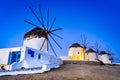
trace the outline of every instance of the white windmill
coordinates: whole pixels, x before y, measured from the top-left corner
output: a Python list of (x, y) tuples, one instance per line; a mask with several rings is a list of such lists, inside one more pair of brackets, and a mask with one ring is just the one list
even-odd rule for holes
[(48, 51), (48, 46), (49, 44), (51, 48), (55, 55), (56, 57), (57, 55), (51, 42), (49, 38), (51, 38), (60, 49), (62, 49), (60, 45), (58, 43), (53, 36), (55, 36), (61, 39), (63, 38), (61, 37), (55, 33), (53, 33), (59, 30), (62, 30), (62, 28), (52, 29), (54, 24), (56, 20), (56, 18), (53, 19), (55, 20), (53, 20), (51, 25), (49, 27), (49, 10), (48, 8), (47, 16), (47, 20), (46, 23), (47, 23), (46, 25), (43, 19), (41, 8), (39, 3), (40, 18), (38, 17), (32, 8), (33, 7), (29, 7), (29, 8), (39, 22), (41, 24), (42, 28), (39, 26), (31, 22), (32, 21), (24, 20), (24, 21), (29, 24), (35, 26), (35, 28), (28, 32), (24, 35), (24, 46), (30, 47), (38, 50), (45, 51), (45, 52)]
[(108, 53), (104, 51), (101, 51), (98, 57), (100, 61), (104, 62), (102, 63), (110, 64), (111, 62), (110, 57)]
[[(32, 21), (24, 20), (24, 21), (29, 24), (34, 26), (36, 28), (34, 28), (25, 34), (24, 37), (23, 46), (18, 48), (14, 48), (2, 49), (0, 51), (2, 51), (2, 53), (6, 51), (8, 51), (7, 54), (7, 58), (4, 63), (8, 64), (6, 66), (6, 70), (13, 70), (25, 68), (25, 69), (30, 68), (35, 68), (39, 67), (39, 68), (43, 67), (42, 68), (43, 71), (47, 71), (51, 69), (52, 68), (57, 68), (62, 64), (62, 60), (58, 57), (57, 56), (57, 55), (53, 46), (53, 41), (61, 50), (62, 48), (58, 43), (53, 36), (55, 36), (61, 39), (63, 38), (59, 36), (59, 35), (54, 32), (58, 31), (63, 29), (61, 28), (53, 29), (54, 24), (56, 20), (56, 18), (55, 17), (50, 26), (49, 25), (49, 10), (48, 8), (47, 17), (47, 24), (45, 24), (43, 18), (41, 8), (39, 4), (40, 18), (38, 17), (32, 8), (33, 7), (29, 7), (29, 8), (39, 22), (40, 24), (40, 26), (37, 25), (31, 22)], [(49, 49), (48, 45), (50, 46), (52, 50), (55, 55), (56, 56), (51, 55), (51, 54), (47, 54), (48, 52), (48, 47)], [(1, 61), (0, 59), (0, 64), (1, 62), (3, 65), (3, 61), (1, 60), (5, 60), (4, 59), (0, 57)], [(49, 40), (53, 40), (52, 42)], [(19, 56), (18, 54), (19, 52)], [(7, 74), (6, 72), (5, 74)], [(17, 74), (19, 74), (18, 72)]]

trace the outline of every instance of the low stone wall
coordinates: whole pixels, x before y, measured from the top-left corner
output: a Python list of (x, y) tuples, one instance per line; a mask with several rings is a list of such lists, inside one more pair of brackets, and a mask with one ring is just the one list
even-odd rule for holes
[(63, 64), (82, 64), (95, 65), (100, 65), (100, 62), (95, 61), (97, 62), (93, 61), (86, 61), (74, 60), (65, 60), (64, 59)]

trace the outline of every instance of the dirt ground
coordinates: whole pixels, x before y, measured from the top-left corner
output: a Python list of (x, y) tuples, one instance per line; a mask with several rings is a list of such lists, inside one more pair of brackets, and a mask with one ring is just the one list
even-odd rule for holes
[(120, 66), (116, 66), (104, 65), (88, 65), (72, 64), (64, 64), (66, 65), (62, 65), (61, 68), (57, 69), (54, 69), (48, 72), (47, 72), (40, 74), (34, 74), (24, 75), (8, 76), (4, 76), (0, 77), (0, 80), (120, 80)]

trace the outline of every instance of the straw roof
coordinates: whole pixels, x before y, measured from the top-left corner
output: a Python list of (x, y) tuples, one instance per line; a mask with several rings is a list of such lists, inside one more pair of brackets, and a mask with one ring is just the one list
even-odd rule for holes
[(97, 52), (95, 51), (91, 48), (90, 48), (86, 51), (86, 53), (95, 52), (93, 53)]
[(34, 28), (28, 32), (26, 34), (25, 32), (24, 38), (26, 38), (32, 36), (44, 37), (46, 36), (42, 33), (44, 33), (43, 29), (39, 27), (36, 27)]
[(102, 51), (101, 50), (100, 55), (108, 55), (108, 53), (104, 51)]
[(77, 43), (73, 43), (69, 48), (76, 47), (83, 47), (81, 45)]

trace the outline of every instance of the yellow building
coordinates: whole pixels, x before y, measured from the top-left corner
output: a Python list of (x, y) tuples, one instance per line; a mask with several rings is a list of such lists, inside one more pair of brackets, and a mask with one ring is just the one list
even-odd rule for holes
[(84, 60), (84, 49), (80, 44), (76, 43), (72, 44), (69, 48), (68, 52), (68, 56), (73, 60)]

